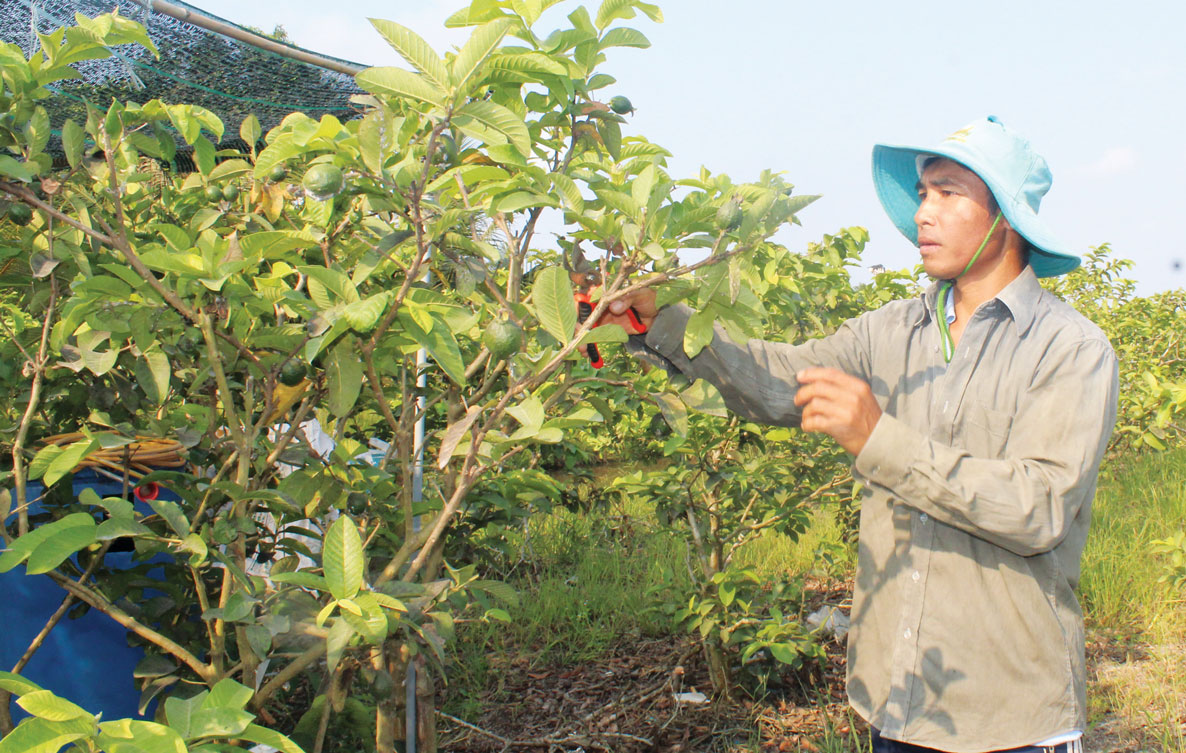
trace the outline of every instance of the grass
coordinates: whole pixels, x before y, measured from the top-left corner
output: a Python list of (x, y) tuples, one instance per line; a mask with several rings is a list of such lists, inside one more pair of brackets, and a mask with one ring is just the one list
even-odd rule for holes
[(1104, 472), (1094, 505), (1092, 527), (1084, 554), (1081, 592), (1089, 633), (1106, 646), (1108, 655), (1097, 664), (1089, 687), (1090, 724), (1106, 727), (1121, 719), (1119, 736), (1159, 746), (1159, 750), (1186, 750), (1186, 598), (1158, 580), (1165, 571), (1164, 563), (1151, 553), (1151, 541), (1167, 537), (1186, 526), (1186, 448), (1146, 456), (1110, 467)]
[[(511, 660), (526, 668), (572, 664), (595, 660), (614, 646), (671, 632), (666, 616), (648, 607), (648, 590), (665, 581), (682, 590), (690, 583), (682, 540), (662, 530), (645, 504), (627, 503), (589, 514), (561, 510), (531, 519), (526, 536), (513, 545), (527, 554), (512, 578), (524, 598), (508, 625), (469, 623), (461, 632), (458, 660), (450, 673), (450, 712), (472, 719), (486, 702), (500, 701), (499, 682)], [(1083, 561), (1081, 592), (1093, 655), (1089, 692), (1091, 737), (1112, 739), (1118, 749), (1186, 750), (1182, 724), (1186, 717), (1186, 614), (1183, 595), (1158, 582), (1164, 564), (1150, 553), (1150, 541), (1167, 537), (1186, 525), (1186, 448), (1112, 464), (1104, 471), (1093, 509), (1093, 524)], [(807, 531), (796, 540), (774, 534), (763, 537), (738, 554), (739, 564), (754, 567), (763, 580), (785, 579), (809, 573), (845, 579), (855, 566), (852, 548), (839, 543), (843, 530), (827, 510), (818, 512)], [(868, 743), (847, 728), (843, 735), (830, 731), (814, 740), (817, 749), (836, 753), (861, 750)], [(748, 750), (761, 750), (756, 721)]]

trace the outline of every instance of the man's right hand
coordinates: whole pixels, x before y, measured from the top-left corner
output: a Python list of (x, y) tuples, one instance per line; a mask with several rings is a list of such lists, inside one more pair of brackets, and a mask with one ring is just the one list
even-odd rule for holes
[(656, 296), (654, 290), (650, 288), (643, 288), (610, 303), (607, 309), (602, 315), (600, 324), (618, 324), (630, 335), (638, 333), (627, 313), (632, 307), (640, 322), (649, 330), (658, 312), (656, 305)]

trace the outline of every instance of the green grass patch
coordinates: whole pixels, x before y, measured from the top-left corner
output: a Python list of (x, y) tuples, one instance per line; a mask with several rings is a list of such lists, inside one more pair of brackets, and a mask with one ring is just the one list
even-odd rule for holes
[(1180, 720), (1186, 717), (1186, 620), (1186, 595), (1159, 580), (1166, 572), (1166, 561), (1152, 552), (1152, 543), (1186, 527), (1186, 447), (1124, 460), (1104, 471), (1094, 505), (1092, 526), (1084, 553), (1081, 592), (1089, 633), (1104, 650), (1095, 659), (1089, 694), (1089, 713), (1092, 726), (1120, 717), (1140, 743), (1153, 743), (1166, 750), (1186, 750), (1186, 735)]
[(1144, 455), (1104, 474), (1093, 505), (1091, 529), (1084, 552), (1081, 591), (1085, 609), (1093, 625), (1110, 630), (1147, 634), (1156, 625), (1181, 628), (1184, 619), (1180, 594), (1174, 595), (1165, 584), (1157, 581), (1165, 572), (1163, 561), (1152, 553), (1152, 541), (1166, 538), (1186, 525), (1186, 448), (1164, 453)]

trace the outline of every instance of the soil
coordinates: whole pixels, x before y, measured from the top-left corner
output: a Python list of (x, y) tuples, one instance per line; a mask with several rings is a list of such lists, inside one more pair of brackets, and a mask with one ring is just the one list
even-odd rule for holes
[[(630, 752), (731, 751), (740, 749), (765, 751), (818, 750), (815, 741), (864, 733), (863, 724), (848, 711), (843, 689), (845, 658), (843, 643), (833, 640), (825, 644), (826, 660), (809, 672), (781, 673), (771, 679), (765, 694), (757, 698), (740, 691), (734, 699), (717, 698), (697, 703), (693, 694), (712, 695), (705, 658), (688, 636), (673, 636), (621, 645), (597, 661), (578, 666), (532, 667), (526, 657), (509, 657), (501, 668), (504, 680), (496, 701), (484, 703), (481, 719), (440, 718), (440, 750), (470, 753), (533, 749), (559, 751), (600, 750)], [(809, 589), (808, 612), (824, 603), (846, 605), (850, 592), (845, 584), (815, 584)]]
[[(735, 699), (716, 698), (700, 703), (677, 700), (695, 692), (712, 696), (705, 660), (688, 637), (674, 636), (620, 645), (600, 659), (580, 666), (538, 667), (526, 657), (505, 657), (500, 668), (503, 680), (497, 699), (484, 700), (480, 718), (463, 720), (443, 715), (438, 722), (440, 750), (461, 753), (482, 753), (517, 750), (654, 752), (658, 753), (748, 751), (852, 751), (854, 740), (867, 740), (867, 726), (848, 708), (844, 694), (845, 648), (841, 641), (828, 640), (824, 664), (810, 673), (782, 677), (783, 683), (769, 685), (764, 695), (738, 693)], [(1140, 724), (1111, 713), (1093, 723), (1084, 738), (1084, 753), (1141, 753), (1158, 750)], [(1119, 659), (1133, 660), (1132, 649), (1117, 636), (1089, 632), (1088, 667), (1093, 683)], [(850, 584), (812, 584), (805, 614), (825, 603), (847, 607), (850, 602)]]

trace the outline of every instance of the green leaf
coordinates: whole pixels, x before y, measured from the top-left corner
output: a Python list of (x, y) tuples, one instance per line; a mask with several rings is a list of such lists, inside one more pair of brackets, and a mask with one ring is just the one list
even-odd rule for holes
[(686, 436), (689, 430), (689, 424), (687, 411), (683, 403), (674, 395), (666, 393), (651, 394), (668, 424), (680, 436)]
[(43, 688), (19, 675), (11, 672), (0, 670), (0, 688), (18, 696), (37, 691)]
[(65, 699), (58, 697), (50, 690), (38, 690), (21, 696), (17, 701), (20, 706), (31, 715), (54, 722), (66, 721), (77, 718), (94, 719), (94, 715), (77, 705)]
[(360, 153), (364, 163), (373, 173), (381, 174), (386, 160), (397, 148), (396, 129), (389, 111), (374, 109), (363, 118), (359, 126), (358, 136)]
[(89, 515), (82, 513), (70, 515), (41, 528), (51, 528), (51, 533), (30, 555), (26, 564), (26, 572), (31, 575), (45, 573), (51, 571), (73, 554), (95, 542), (97, 525)]
[(143, 353), (143, 358), (136, 363), (135, 370), (137, 381), (149, 402), (159, 405), (168, 397), (171, 372), (170, 362), (167, 355), (155, 345)]
[(223, 678), (211, 689), (209, 695), (203, 702), (202, 707), (208, 709), (224, 708), (242, 711), (251, 699), (253, 693), (251, 689), (230, 678)]
[(821, 197), (818, 195), (797, 195), (790, 198), (788, 203), (790, 213), (795, 214), (807, 206), (813, 203)]
[(166, 521), (170, 527), (178, 536), (183, 538), (189, 535), (190, 525), (188, 519), (180, 506), (175, 501), (160, 499), (147, 500), (152, 509)]
[(128, 719), (122, 719), (117, 721), (101, 723), (99, 727), (101, 732), (96, 742), (108, 753), (187, 753), (187, 749), (183, 740), (176, 730), (158, 723)]
[(257, 117), (253, 114), (249, 114), (242, 122), (239, 131), (241, 139), (247, 143), (253, 149), (260, 139), (262, 131), (260, 123)]
[(97, 449), (97, 442), (91, 438), (73, 443), (67, 447), (49, 463), (44, 476), (43, 481), (46, 486), (51, 486), (64, 476), (74, 470), (86, 455)]
[(695, 313), (690, 317), (685, 331), (684, 342), (684, 351), (689, 358), (693, 358), (705, 347), (712, 342), (714, 331), (714, 317), (711, 312), (700, 311)]
[(331, 594), (337, 599), (348, 599), (357, 594), (363, 583), (364, 558), (361, 539), (357, 527), (347, 515), (340, 515), (331, 525), (325, 537), (322, 558), (326, 581)]
[(48, 445), (38, 451), (30, 463), (28, 471), (30, 480), (34, 480), (42, 478), (52, 462), (63, 452), (63, 448), (55, 445)]
[(540, 271), (533, 286), (531, 296), (535, 314), (546, 331), (559, 341), (566, 344), (572, 339), (577, 321), (577, 309), (570, 280), (567, 271), (557, 266), (549, 266)]
[(597, 130), (601, 137), (607, 151), (614, 160), (619, 160), (621, 157), (621, 128), (618, 122), (613, 120), (599, 120), (597, 124)]
[(210, 172), (208, 178), (212, 181), (219, 181), (228, 178), (247, 174), (252, 172), (253, 169), (250, 163), (242, 159), (229, 159), (217, 164)]
[(626, 27), (619, 27), (610, 30), (602, 37), (599, 46), (602, 50), (612, 47), (649, 48), (651, 44), (647, 37), (641, 32), (635, 29)]
[(400, 68), (390, 67), (377, 67), (367, 69), (356, 75), (356, 82), (364, 89), (375, 94), (389, 94), (405, 99), (410, 99), (440, 107), (444, 106), (445, 93), (435, 88), (423, 78), (414, 73)]
[(516, 419), (525, 429), (529, 429), (533, 435), (542, 425), (545, 417), (544, 404), (533, 394), (517, 405), (506, 408), (506, 413)]
[(0, 154), (0, 175), (8, 176), (24, 182), (31, 181), (35, 176), (35, 172), (31, 172), (25, 164), (18, 161), (8, 155)]
[(480, 580), (469, 584), (471, 589), (482, 591), (505, 603), (517, 608), (520, 602), (518, 593), (513, 586), (505, 582), (490, 580)]
[(726, 417), (727, 411), (725, 403), (719, 391), (704, 379), (697, 379), (692, 385), (680, 393), (680, 397), (689, 409), (713, 416)]
[(444, 63), (427, 42), (412, 30), (392, 21), (377, 19), (369, 19), (371, 24), (398, 53), (442, 92), (449, 89), (449, 78)]
[(347, 337), (338, 342), (327, 355), (325, 369), (327, 377), (328, 395), (328, 406), (333, 416), (344, 417), (352, 411), (360, 395), (363, 382), (363, 365), (355, 343), (351, 337)]
[(165, 656), (149, 654), (139, 661), (133, 671), (133, 677), (138, 679), (162, 677), (172, 674), (178, 667), (177, 663)]
[(273, 573), (270, 577), (275, 582), (295, 585), (303, 588), (307, 588), (322, 591), (328, 591), (328, 585), (324, 577), (319, 575), (302, 571), (293, 571), (295, 572), (277, 573)]
[(736, 594), (736, 585), (729, 583), (722, 583), (719, 587), (718, 592), (718, 596), (723, 606), (727, 607), (731, 605), (735, 598)]
[(94, 733), (95, 725), (94, 720), (80, 717), (63, 722), (52, 722), (48, 720), (34, 717), (24, 720), (10, 733), (0, 740), (0, 753), (57, 753), (62, 748), (72, 742), (89, 737)]
[(24, 133), (27, 143), (27, 147), (29, 155), (37, 155), (44, 151), (50, 136), (50, 124), (48, 114), (44, 107), (38, 105), (24, 128)]
[(490, 209), (490, 213), (513, 213), (528, 208), (542, 206), (555, 206), (555, 200), (551, 197), (529, 191), (517, 191), (502, 196), (492, 201)]
[(200, 136), (193, 141), (193, 159), (201, 174), (205, 175), (209, 175), (215, 166), (216, 150), (213, 144), (205, 136)]
[(326, 663), (330, 672), (334, 671), (341, 658), (345, 649), (356, 634), (354, 629), (346, 619), (338, 619), (330, 629), (327, 641)]
[(453, 455), (460, 442), (483, 411), (482, 406), (475, 405), (468, 408), (466, 416), (448, 426), (442, 438), (438, 460), (438, 467), (444, 469)]
[(427, 330), (413, 317), (409, 310), (413, 308), (405, 303), (405, 307), (399, 311), (399, 320), (406, 333), (419, 343), (454, 382), (459, 385), (465, 385), (465, 367), (458, 344), (447, 323), (439, 319), (437, 314), (432, 314), (432, 327)]
[(463, 97), (468, 94), (467, 87), (474, 76), (489, 56), (493, 53), (514, 23), (507, 19), (496, 19), (480, 26), (473, 31), (469, 39), (452, 62), (450, 74), (451, 82), (458, 96)]
[(271, 729), (254, 724), (249, 724), (246, 729), (239, 733), (239, 739), (261, 744), (275, 749), (283, 753), (304, 753), (300, 746), (284, 735)]
[(623, 327), (615, 324), (605, 324), (591, 329), (582, 339), (580, 343), (586, 345), (592, 343), (624, 343), (628, 341), (628, 335)]
[(383, 291), (365, 299), (348, 304), (341, 311), (342, 318), (358, 333), (365, 334), (374, 328), (383, 314), (390, 299), (391, 295), (389, 291)]
[(580, 213), (584, 211), (584, 199), (577, 184), (568, 175), (561, 173), (549, 173), (554, 191), (563, 197), (565, 207), (575, 212)]
[[(90, 515), (81, 512), (71, 514), (51, 523), (37, 527), (10, 544), (8, 549), (0, 556), (0, 573), (6, 572), (30, 557), (54, 538), (61, 535), (72, 536), (69, 532), (75, 529), (94, 531), (94, 522)], [(41, 557), (50, 557), (48, 553)], [(52, 547), (55, 551), (58, 547)]]
[(778, 661), (785, 664), (796, 665), (802, 662), (802, 655), (792, 647), (786, 644), (780, 643), (770, 644), (768, 648), (772, 656)]
[(506, 107), (487, 100), (473, 100), (454, 112), (453, 123), (459, 128), (464, 129), (472, 120), (499, 134), (512, 144), (521, 155), (528, 157), (531, 153), (531, 138), (526, 126), (522, 119)]
[(71, 167), (77, 167), (81, 157), (84, 144), (85, 132), (81, 126), (72, 119), (67, 119), (64, 123), (61, 130), (62, 145), (68, 162)]

